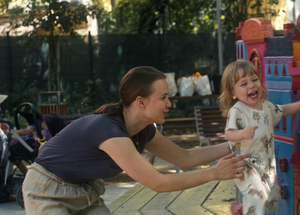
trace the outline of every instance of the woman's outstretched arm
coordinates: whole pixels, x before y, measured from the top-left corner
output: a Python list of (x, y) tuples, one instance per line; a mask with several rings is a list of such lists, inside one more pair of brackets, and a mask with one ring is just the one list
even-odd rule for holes
[[(99, 149), (104, 151), (132, 178), (142, 184), (157, 192), (165, 192), (182, 190), (197, 186), (213, 180), (224, 180), (243, 177), (242, 171), (245, 169), (246, 162), (242, 160), (250, 156), (248, 155), (234, 157), (234, 153), (229, 154), (229, 149), (223, 143), (219, 149), (211, 147), (202, 151), (199, 149), (187, 151), (186, 153), (193, 157), (191, 163), (195, 163), (204, 162), (207, 158), (207, 163), (211, 160), (210, 155), (215, 158), (219, 158), (226, 154), (214, 167), (203, 170), (177, 174), (162, 174), (155, 169), (142, 155), (138, 153), (132, 141), (128, 138), (121, 137), (119, 138), (112, 138), (100, 144)], [(181, 157), (181, 152), (178, 152), (179, 149), (173, 149), (174, 145), (173, 145), (168, 153), (168, 157), (174, 156), (175, 157), (179, 155), (181, 160), (184, 156)], [(165, 151), (169, 146), (163, 146)], [(205, 156), (205, 158), (195, 158), (198, 157)]]

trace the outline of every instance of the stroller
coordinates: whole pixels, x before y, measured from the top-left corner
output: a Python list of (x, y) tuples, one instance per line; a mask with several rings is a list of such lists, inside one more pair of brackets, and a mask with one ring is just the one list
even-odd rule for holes
[[(22, 185), (24, 178), (24, 174), (18, 172), (21, 162), (33, 163), (38, 154), (38, 150), (48, 140), (65, 127), (64, 121), (61, 118), (54, 114), (42, 115), (34, 110), (34, 106), (30, 103), (23, 103), (17, 107), (14, 120), (15, 122), (16, 129), (20, 129), (19, 116), (23, 117), (28, 124), (35, 127), (36, 133), (23, 136), (18, 135), (13, 128), (13, 124), (9, 120), (5, 119), (0, 106), (0, 123), (4, 123), (8, 128), (8, 132), (6, 135), (1, 128), (0, 131), (0, 202), (5, 202), (9, 200), (11, 194), (15, 196), (18, 203), (22, 208), (24, 206), (22, 191)], [(0, 105), (3, 100), (0, 94)], [(12, 134), (16, 138), (12, 141)]]

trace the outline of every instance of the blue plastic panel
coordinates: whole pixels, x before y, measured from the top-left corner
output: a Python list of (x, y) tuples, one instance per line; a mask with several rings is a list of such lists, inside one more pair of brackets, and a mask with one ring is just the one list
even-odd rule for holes
[[(287, 197), (286, 199), (282, 199), (280, 198), (279, 206), (277, 212), (275, 212), (271, 213), (266, 211), (265, 215), (266, 214), (279, 215), (293, 215), (294, 213), (294, 192), (293, 165), (289, 164), (290, 159), (292, 151), (293, 151), (293, 146), (292, 144), (283, 142), (275, 139), (275, 152), (276, 160), (277, 168), (276, 166), (277, 171), (279, 186), (284, 185), (287, 189)], [(280, 158), (287, 158), (288, 160), (288, 167), (287, 172), (283, 172), (280, 170), (279, 161)]]

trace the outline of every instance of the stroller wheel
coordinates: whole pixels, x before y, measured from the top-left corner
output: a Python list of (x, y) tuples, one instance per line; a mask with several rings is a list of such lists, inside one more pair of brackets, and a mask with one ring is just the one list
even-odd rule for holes
[(20, 186), (19, 187), (16, 192), (16, 200), (19, 205), (24, 208), (24, 203), (22, 189), (22, 185)]

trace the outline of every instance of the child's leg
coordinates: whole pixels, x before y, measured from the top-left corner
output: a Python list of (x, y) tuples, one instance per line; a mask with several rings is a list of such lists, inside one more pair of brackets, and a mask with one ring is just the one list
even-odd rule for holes
[(243, 195), (243, 214), (246, 215), (256, 214), (257, 215), (263, 215), (264, 213), (264, 205), (267, 199), (267, 195), (265, 186), (262, 183), (261, 177), (259, 173), (255, 170), (250, 173), (252, 174), (247, 174), (247, 172), (244, 172), (244, 180), (240, 181), (242, 180), (237, 179), (235, 180), (236, 184)]
[(280, 189), (278, 185), (276, 184), (274, 184), (271, 188), (271, 190), (269, 194), (268, 201), (266, 201), (265, 206), (265, 208), (269, 210), (270, 212), (274, 212), (277, 211), (278, 207), (278, 204), (280, 199), (279, 192), (280, 194)]
[(243, 215), (242, 208), (243, 208), (243, 204), (238, 202), (231, 202), (231, 211), (232, 215)]
[(260, 215), (264, 215), (264, 201), (261, 199), (251, 195), (247, 195), (243, 197), (243, 214), (246, 215), (253, 215), (251, 214)]

